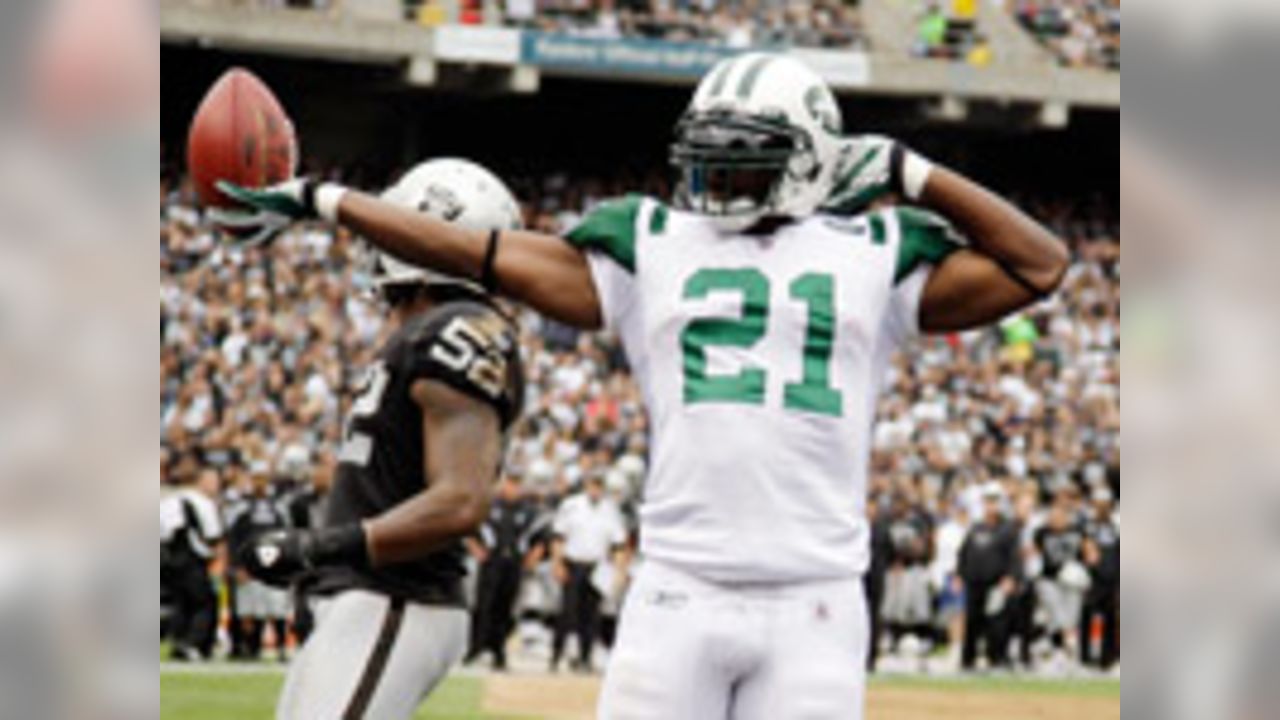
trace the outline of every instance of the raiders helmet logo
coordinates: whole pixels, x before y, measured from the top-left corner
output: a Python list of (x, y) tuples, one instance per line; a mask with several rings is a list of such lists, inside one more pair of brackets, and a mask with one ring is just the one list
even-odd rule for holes
[(278, 561), (281, 555), (280, 547), (273, 545), (261, 545), (256, 548), (256, 553), (259, 564), (265, 568), (270, 568)]
[(461, 216), (465, 209), (455, 194), (448, 188), (439, 184), (431, 184), (425, 188), (423, 197), (418, 204), (418, 209), (425, 213), (442, 219), (451, 222)]

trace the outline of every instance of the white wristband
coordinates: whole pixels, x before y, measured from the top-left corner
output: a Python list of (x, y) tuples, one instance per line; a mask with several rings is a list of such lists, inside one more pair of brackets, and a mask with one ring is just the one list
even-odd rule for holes
[(333, 183), (323, 183), (316, 188), (314, 198), (315, 209), (318, 216), (327, 222), (337, 222), (338, 208), (342, 198), (347, 193), (348, 189), (341, 185)]
[(907, 151), (902, 161), (902, 185), (907, 198), (913, 201), (919, 200), (933, 167), (931, 162), (917, 153)]

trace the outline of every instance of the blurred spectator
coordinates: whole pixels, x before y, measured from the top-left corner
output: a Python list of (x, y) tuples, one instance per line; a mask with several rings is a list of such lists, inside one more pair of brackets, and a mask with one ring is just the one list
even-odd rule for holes
[(953, 664), (959, 660), (958, 653), (963, 641), (964, 627), (965, 587), (959, 573), (960, 552), (969, 529), (969, 515), (963, 504), (954, 501), (950, 506), (950, 513), (937, 527), (935, 534), (935, 554), (929, 570), (930, 583), (937, 598), (937, 623), (945, 634), (947, 644), (951, 650)]
[(989, 66), (991, 64), (993, 57), (991, 46), (986, 36), (980, 32), (973, 35), (972, 41), (967, 50), (965, 57), (966, 62), (971, 66), (980, 68)]
[(563, 587), (563, 605), (556, 629), (550, 667), (555, 671), (562, 656), (564, 644), (571, 629), (577, 635), (579, 655), (571, 664), (572, 669), (587, 671), (592, 668), (592, 654), (599, 627), (599, 611), (601, 596), (592, 580), (597, 565), (609, 561), (615, 549), (625, 541), (626, 535), (620, 511), (610, 498), (605, 497), (603, 480), (597, 473), (587, 476), (583, 491), (568, 498), (560, 505), (552, 528), (558, 540), (552, 553), (558, 579)]
[[(310, 482), (295, 482), (294, 486), (285, 490), (280, 502), (291, 526), (298, 528), (317, 528), (325, 514), (328, 495), (336, 470), (336, 458), (332, 451), (325, 450), (320, 453), (314, 468), (308, 470), (310, 477)], [(292, 589), (293, 627), (298, 646), (302, 644), (314, 628), (314, 613), (313, 602), (302, 586)]]
[(892, 542), (889, 530), (890, 519), (874, 497), (867, 505), (867, 517), (870, 529), (870, 565), (864, 577), (864, 585), (870, 617), (870, 646), (868, 656), (868, 670), (874, 671), (880, 654), (881, 639), (883, 634), (883, 613), (886, 579), (890, 557), (892, 553)]
[(945, 50), (947, 19), (940, 7), (935, 3), (931, 3), (921, 14), (917, 23), (917, 54), (923, 56), (937, 56), (942, 54)]
[(467, 548), (479, 565), (476, 598), (472, 613), (471, 636), (466, 662), (470, 662), (486, 651), (491, 653), (494, 670), (506, 670), (506, 642), (514, 626), (515, 604), (527, 562), (533, 558), (532, 554), (539, 532), (544, 529), (543, 514), (534, 499), (524, 494), (518, 478), (508, 472), (500, 482), (487, 518), (476, 537), (466, 539)]
[[(1084, 558), (1091, 575), (1091, 583), (1085, 598), (1079, 633), (1081, 663), (1087, 666), (1095, 666), (1105, 671), (1111, 669), (1119, 657), (1120, 561), (1120, 538), (1118, 525), (1113, 515), (1112, 492), (1102, 485), (1094, 490), (1092, 496), (1092, 516), (1085, 524)], [(1100, 652), (1094, 653), (1092, 631), (1095, 619), (1100, 623)]]
[(590, 4), (555, 0), (541, 4), (536, 13), (522, 0), (507, 3), (505, 17), (508, 24), (544, 31), (589, 37), (608, 38), (632, 37), (671, 41), (698, 41), (738, 48), (753, 46), (792, 46), (854, 49), (867, 47), (858, 13), (858, 3), (838, 0), (796, 0), (784, 4), (760, 0), (744, 0), (730, 4), (713, 0), (697, 3), (669, 3), (605, 0)]
[[(286, 620), (289, 615), (289, 598), (286, 590), (271, 587), (241, 571), (236, 573), (236, 614), (240, 621), (245, 654), (248, 659), (259, 659), (263, 646), (264, 632), (268, 625), (274, 633), (277, 655), (282, 662), (286, 659)], [(233, 553), (257, 534), (286, 527), (288, 523), (288, 516), (278, 497), (274, 496), (267, 464), (262, 461), (254, 461), (249, 468), (250, 487), (248, 493), (227, 509), (228, 537)]]
[(1012, 10), (1020, 23), (1056, 54), (1062, 64), (1071, 67), (1095, 67), (1119, 70), (1120, 60), (1120, 0), (1014, 0), (1011, 4)]
[(963, 60), (979, 66), (990, 63), (990, 49), (985, 37), (976, 32), (976, 2), (972, 0), (952, 0), (945, 11), (940, 3), (932, 1), (924, 5), (917, 19), (915, 40), (913, 54), (922, 57)]
[(930, 627), (933, 614), (929, 585), (928, 564), (933, 552), (933, 527), (928, 515), (906, 492), (901, 491), (893, 497), (888, 525), (889, 553), (883, 605), (883, 616), (896, 646), (908, 632), (921, 639), (932, 636)]
[(1083, 529), (1075, 520), (1068, 500), (1064, 497), (1054, 503), (1049, 512), (1046, 524), (1038, 529), (1034, 536), (1034, 546), (1040, 558), (1041, 573), (1036, 583), (1037, 600), (1046, 617), (1046, 628), (1056, 651), (1053, 661), (1060, 668), (1076, 649), (1076, 631), (1081, 614), (1084, 593), (1089, 581), (1087, 572), (1081, 563), (1084, 538)]
[(982, 640), (989, 666), (995, 668), (1007, 667), (1007, 604), (1019, 580), (1019, 545), (1016, 530), (1004, 519), (1001, 507), (1002, 492), (993, 482), (983, 493), (984, 510), (980, 520), (971, 526), (959, 553), (959, 573), (965, 584), (965, 630), (961, 665), (966, 669), (975, 669), (978, 655), (978, 643)]
[(216, 469), (207, 467), (196, 473), (182, 476), (178, 481), (182, 487), (164, 496), (160, 505), (161, 543), (161, 585), (170, 609), (167, 633), (172, 640), (170, 659), (182, 661), (211, 657), (217, 616), (217, 603), (209, 567), (221, 545), (222, 529), (218, 507), (219, 475)]

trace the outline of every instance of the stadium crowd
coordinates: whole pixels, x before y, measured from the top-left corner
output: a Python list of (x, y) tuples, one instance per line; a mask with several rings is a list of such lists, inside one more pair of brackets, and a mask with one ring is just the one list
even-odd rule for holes
[[(404, 15), (417, 22), (431, 26), (450, 23), (471, 24), (502, 24), (536, 30), (607, 39), (628, 38), (707, 42), (732, 48), (779, 46), (865, 49), (871, 44), (861, 21), (860, 0), (693, 0), (654, 2), (650, 0), (505, 0), (499, 4), (477, 0), (405, 0)], [(994, 0), (1008, 10), (1023, 27), (1054, 53), (1064, 66), (1120, 69), (1120, 0)], [(990, 40), (977, 23), (979, 0), (921, 0), (914, 5), (915, 21), (911, 50), (915, 56), (959, 60), (981, 68), (993, 60)], [(342, 0), (256, 0), (262, 6), (329, 10), (342, 7)]]
[[(1028, 203), (1072, 241), (1075, 259), (1062, 293), (996, 329), (926, 339), (894, 361), (874, 433), (873, 477), (869, 500), (874, 556), (866, 586), (876, 615), (877, 662), (886, 669), (914, 670), (932, 663), (973, 667), (985, 639), (986, 667), (1019, 666), (1071, 672), (1082, 658), (1105, 669), (1118, 658), (1119, 322), (1118, 211), (1093, 202), (1032, 201)], [(352, 390), (384, 334), (365, 252), (350, 232), (314, 225), (296, 226), (269, 246), (242, 248), (219, 242), (196, 208), (190, 184), (172, 177), (161, 179), (161, 479), (170, 510), (162, 513), (162, 576), (175, 659), (195, 659), (216, 652), (254, 658), (271, 645), (285, 658), (288, 618), (297, 641), (309, 630), (308, 603), (259, 586), (229, 564), (227, 549), (261, 526), (314, 522), (323, 503)], [(500, 667), (512, 635), (523, 653), (558, 665), (570, 630), (580, 637), (575, 667), (588, 668), (596, 636), (607, 645), (635, 555), (635, 509), (646, 473), (646, 417), (617, 342), (607, 334), (583, 334), (516, 309), (528, 374), (526, 416), (511, 437), (498, 508), (482, 533), (466, 542), (477, 568), (472, 659), (489, 649)], [(552, 231), (570, 226), (593, 202), (629, 189), (665, 195), (665, 181), (657, 176), (595, 180), (556, 175), (512, 183), (532, 227)], [(180, 569), (209, 566), (218, 582), (202, 584)]]
[(1120, 30), (1121, 12), (1119, 0), (1012, 0), (1010, 6), (1019, 23), (1053, 51), (1063, 65), (1071, 67), (1093, 67), (1120, 70)]
[(979, 31), (977, 21), (977, 0), (954, 0), (948, 3), (930, 2), (923, 5), (916, 19), (916, 36), (912, 45), (912, 51), (915, 56), (965, 61), (977, 68), (990, 64), (992, 55), (990, 46), (985, 35)]
[(577, 0), (547, 0), (543, 2), (509, 0), (505, 6), (505, 18), (511, 24), (540, 30), (606, 38), (637, 37), (675, 41), (705, 41), (736, 48), (763, 46), (784, 46), (849, 48), (864, 47), (866, 39), (861, 27), (857, 4), (835, 0), (795, 0), (788, 2), (771, 2), (767, 0), (672, 2), (650, 2), (643, 0), (600, 0), (596, 3)]

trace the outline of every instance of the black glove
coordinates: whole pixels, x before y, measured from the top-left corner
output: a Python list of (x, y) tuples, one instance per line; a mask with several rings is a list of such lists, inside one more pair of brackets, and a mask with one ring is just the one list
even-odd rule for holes
[(364, 530), (359, 522), (347, 525), (309, 530), (273, 530), (256, 535), (239, 548), (237, 555), (241, 566), (254, 577), (269, 585), (277, 587), (287, 587), (302, 575), (323, 565), (346, 565), (356, 567), (368, 566), (368, 553)]

